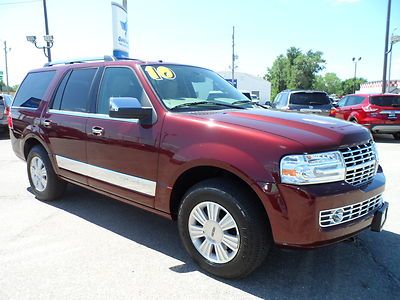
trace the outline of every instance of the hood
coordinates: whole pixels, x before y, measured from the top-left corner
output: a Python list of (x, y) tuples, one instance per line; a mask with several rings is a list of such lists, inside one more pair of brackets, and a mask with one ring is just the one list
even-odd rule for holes
[(259, 109), (242, 110), (195, 112), (189, 114), (193, 116), (215, 122), (220, 122), (231, 125), (233, 127), (238, 126), (260, 131), (273, 135), (278, 135), (285, 138), (290, 139), (304, 145), (307, 152), (330, 150), (334, 150), (341, 146), (347, 146), (364, 143), (372, 139), (370, 132), (362, 126), (330, 117), (324, 117), (315, 115)]

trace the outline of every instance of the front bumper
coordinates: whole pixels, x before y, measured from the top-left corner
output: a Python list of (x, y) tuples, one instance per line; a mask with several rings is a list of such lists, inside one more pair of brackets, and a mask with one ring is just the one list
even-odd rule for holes
[(400, 132), (400, 124), (391, 125), (385, 124), (381, 124), (379, 125), (369, 125), (370, 130), (375, 133), (393, 133)]
[(385, 177), (380, 167), (372, 182), (356, 187), (344, 182), (340, 182), (305, 186), (297, 186), (285, 184), (279, 184), (269, 190), (265, 191), (269, 201), (268, 213), (275, 243), (282, 246), (306, 248), (313, 248), (337, 242), (345, 239), (356, 234), (365, 229), (370, 227), (373, 221), (375, 212), (383, 205), (381, 203), (375, 206), (365, 214), (346, 222), (331, 226), (323, 227), (320, 224), (320, 212), (337, 208), (353, 206), (358, 203), (364, 202), (368, 199), (372, 199), (383, 193), (385, 185)]

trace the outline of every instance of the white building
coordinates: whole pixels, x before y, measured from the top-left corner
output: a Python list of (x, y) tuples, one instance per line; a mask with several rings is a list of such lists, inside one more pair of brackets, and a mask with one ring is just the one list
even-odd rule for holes
[[(382, 91), (382, 81), (371, 81), (373, 82), (368, 82), (360, 85), (360, 90), (355, 92), (358, 93), (364, 94), (373, 93), (381, 93)], [(387, 92), (400, 94), (400, 80), (390, 80), (390, 85), (388, 81), (387, 84)]]
[[(265, 101), (270, 101), (271, 89), (271, 83), (264, 79), (260, 77), (245, 73), (241, 72), (235, 72), (235, 79), (237, 83), (237, 89), (241, 91), (246, 91), (258, 97), (261, 103), (265, 103)], [(231, 75), (232, 75), (231, 71), (222, 71), (218, 72), (221, 76), (227, 80), (231, 81)]]

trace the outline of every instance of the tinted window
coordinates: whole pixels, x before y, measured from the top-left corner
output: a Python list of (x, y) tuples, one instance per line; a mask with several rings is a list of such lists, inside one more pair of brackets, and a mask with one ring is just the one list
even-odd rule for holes
[(22, 83), (19, 89), (14, 101), (13, 106), (20, 107), (24, 107), (37, 108), (42, 100), (45, 93), (50, 83), (54, 77), (56, 71), (47, 71), (44, 72), (29, 73), (25, 79)]
[(291, 96), (290, 100), (290, 104), (299, 105), (305, 105), (309, 106), (316, 105), (329, 105), (330, 101), (328, 95), (324, 93), (315, 93), (300, 92), (296, 93), (292, 93)]
[(136, 77), (132, 70), (128, 68), (114, 67), (116, 68), (108, 68), (105, 70), (100, 89), (98, 99), (98, 103), (97, 112), (103, 114), (109, 114), (109, 101), (110, 97), (132, 97), (137, 99), (143, 104), (143, 98), (145, 94)]
[(391, 95), (389, 96), (377, 96), (371, 97), (370, 103), (375, 105), (382, 106), (387, 106), (400, 107), (400, 96)]
[(92, 82), (97, 69), (80, 69), (72, 71), (72, 72), (69, 78), (63, 95), (60, 109), (63, 110), (83, 112), (87, 111), (87, 105), (89, 101), (89, 94)]
[(364, 97), (358, 96), (350, 96), (347, 102), (346, 101), (346, 106), (350, 106), (357, 105), (361, 104), (364, 99)]
[(68, 72), (64, 77), (58, 88), (52, 104), (51, 107), (51, 108), (56, 109), (60, 109), (61, 101), (64, 91), (66, 84), (69, 78), (70, 72)]

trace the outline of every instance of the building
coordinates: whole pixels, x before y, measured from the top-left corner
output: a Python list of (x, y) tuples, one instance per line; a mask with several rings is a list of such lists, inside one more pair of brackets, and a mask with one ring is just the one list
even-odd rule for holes
[[(382, 81), (372, 81), (360, 85), (360, 90), (355, 92), (358, 93), (381, 93), (382, 91)], [(387, 82), (387, 89), (386, 89), (388, 93), (394, 93), (399, 94), (400, 92), (400, 80), (391, 80), (389, 85), (389, 82)]]
[[(264, 79), (260, 77), (245, 73), (241, 72), (235, 72), (235, 81), (237, 89), (241, 91), (246, 91), (258, 97), (261, 103), (265, 103), (265, 101), (270, 101), (271, 89), (271, 83)], [(232, 75), (231, 71), (222, 71), (218, 72), (222, 77), (231, 82), (231, 75)]]

